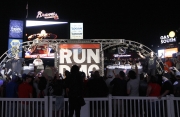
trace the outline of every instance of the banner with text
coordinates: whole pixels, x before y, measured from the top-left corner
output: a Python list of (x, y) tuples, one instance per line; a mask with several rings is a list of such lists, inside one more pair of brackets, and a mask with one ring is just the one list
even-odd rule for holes
[(60, 44), (59, 47), (59, 71), (62, 75), (63, 74), (65, 70), (71, 71), (70, 70), (72, 66), (73, 65), (77, 65), (81, 66), (79, 70), (85, 72), (86, 75), (90, 75), (90, 73), (91, 71), (100, 70), (100, 44), (96, 43), (97, 44)]
[(83, 39), (83, 23), (70, 23), (70, 39)]

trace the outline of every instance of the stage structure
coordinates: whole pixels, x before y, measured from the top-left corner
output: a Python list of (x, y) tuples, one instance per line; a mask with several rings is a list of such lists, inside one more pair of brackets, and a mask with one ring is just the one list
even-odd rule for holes
[[(19, 51), (22, 46), (22, 51), (26, 51), (33, 46), (38, 45), (42, 45), (46, 44), (47, 45), (55, 51), (54, 55), (55, 63), (54, 62), (55, 67), (59, 68), (60, 71), (59, 64), (60, 66), (59, 55), (59, 46), (62, 44), (99, 44), (100, 46), (100, 53), (99, 51), (100, 57), (100, 64), (99, 68), (101, 75), (104, 75), (104, 50), (114, 47), (121, 47), (125, 49), (130, 48), (128, 49), (133, 50), (140, 53), (145, 56), (148, 56), (149, 54), (152, 50), (146, 46), (140, 43), (134, 41), (122, 39), (87, 39), (79, 40), (61, 39), (44, 39), (40, 40), (36, 39), (32, 41), (28, 41), (21, 43), (21, 45), (17, 47), (14, 47), (6, 51), (0, 58), (0, 67), (2, 68), (6, 61), (11, 58), (14, 57), (15, 53), (13, 52), (21, 52)], [(161, 60), (159, 61), (157, 61), (157, 70), (159, 74), (162, 74), (163, 72), (163, 68), (161, 68), (160, 64)], [(156, 54), (155, 56), (157, 56)]]

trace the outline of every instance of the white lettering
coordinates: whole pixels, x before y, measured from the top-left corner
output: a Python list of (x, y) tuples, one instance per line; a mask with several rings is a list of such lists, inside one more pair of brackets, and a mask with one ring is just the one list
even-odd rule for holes
[[(85, 74), (90, 76), (90, 73), (88, 72), (98, 70), (100, 69), (98, 65), (94, 64), (90, 65), (88, 69), (87, 65), (81, 65), (80, 71), (84, 72)], [(65, 70), (71, 71), (69, 70), (71, 69), (70, 66), (66, 65), (59, 65), (59, 73), (62, 73), (63, 74)]]
[(90, 74), (89, 73), (90, 71), (94, 71), (95, 70), (93, 69), (98, 70), (100, 69), (98, 65), (94, 64), (93, 64), (89, 66), (88, 71), (89, 76)]
[(161, 44), (165, 43), (176, 42), (176, 38), (170, 38), (168, 39), (163, 39), (161, 40)]
[(17, 27), (11, 27), (10, 31), (13, 32), (17, 33), (21, 33), (22, 32), (21, 28)]
[(100, 63), (100, 58), (99, 55), (100, 57), (100, 52), (99, 51), (101, 50), (97, 49), (96, 48), (96, 53), (93, 52), (92, 49), (87, 49), (87, 54), (88, 52), (87, 57), (87, 63), (91, 63), (91, 58), (93, 58), (96, 63)]
[(85, 62), (86, 57), (86, 53), (85, 49), (82, 49), (82, 53), (81, 51), (82, 55), (81, 58), (82, 56), (81, 61), (78, 57), (79, 53), (77, 52), (80, 50), (76, 49), (73, 49), (73, 59), (75, 62), (76, 63), (81, 63)]
[(67, 49), (60, 49), (60, 63), (64, 63), (65, 58), (67, 63), (72, 63), (71, 59), (70, 58), (72, 55), (72, 51)]
[(88, 73), (87, 72), (87, 65), (81, 65), (80, 71), (84, 72), (87, 76)]
[(67, 65), (59, 65), (59, 73), (63, 74), (65, 70), (66, 70), (70, 71), (70, 67)]

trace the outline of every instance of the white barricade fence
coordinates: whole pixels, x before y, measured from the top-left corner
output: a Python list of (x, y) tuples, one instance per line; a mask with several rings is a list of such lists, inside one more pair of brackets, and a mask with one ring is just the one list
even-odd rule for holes
[(0, 116), (3, 117), (48, 117), (48, 96), (43, 97), (45, 98), (0, 98)]
[[(81, 117), (180, 117), (180, 98), (171, 96), (163, 97), (160, 100), (156, 97), (141, 97), (119, 96), (113, 96), (109, 95), (108, 97), (88, 98), (84, 98), (86, 103), (86, 105), (82, 106), (81, 111)], [(61, 112), (61, 110), (56, 110), (55, 105), (56, 99), (51, 96), (45, 96), (45, 98), (0, 98), (0, 116), (3, 117), (68, 117), (68, 99), (64, 97), (64, 108)]]

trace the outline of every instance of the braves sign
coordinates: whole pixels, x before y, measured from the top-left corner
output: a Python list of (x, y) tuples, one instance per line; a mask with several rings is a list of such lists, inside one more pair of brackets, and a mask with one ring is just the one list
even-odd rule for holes
[(70, 72), (71, 66), (77, 64), (75, 65), (80, 65), (80, 71), (86, 72), (85, 73), (86, 75), (90, 75), (88, 74), (90, 71), (99, 70), (100, 68), (100, 44), (60, 44), (59, 47), (59, 72), (63, 74), (65, 70), (69, 70)]
[(44, 17), (44, 19), (49, 19), (54, 18), (54, 20), (58, 20), (59, 18), (57, 14), (57, 13), (54, 12), (50, 13), (44, 13), (40, 11), (38, 11), (37, 14), (36, 18), (39, 18)]

